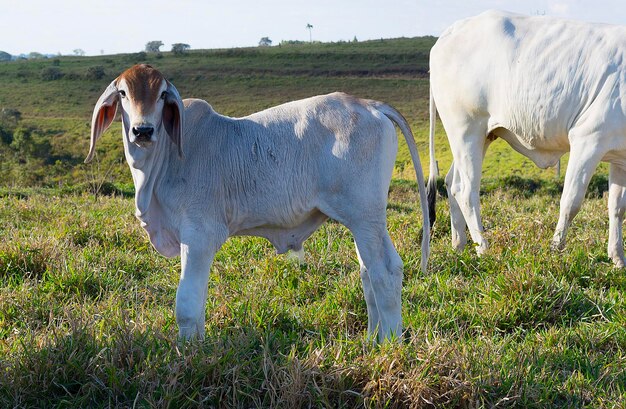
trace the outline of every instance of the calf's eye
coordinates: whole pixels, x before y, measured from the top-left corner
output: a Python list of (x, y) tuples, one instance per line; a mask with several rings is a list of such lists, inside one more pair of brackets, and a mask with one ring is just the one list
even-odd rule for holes
[(119, 90), (119, 93), (122, 98), (125, 98), (126, 96), (126, 92), (123, 90)]

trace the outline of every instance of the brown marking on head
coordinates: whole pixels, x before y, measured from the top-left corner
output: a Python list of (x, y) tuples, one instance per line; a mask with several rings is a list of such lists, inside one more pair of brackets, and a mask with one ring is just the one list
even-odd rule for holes
[(123, 79), (128, 87), (128, 96), (136, 103), (138, 110), (143, 111), (147, 108), (153, 106), (160, 96), (159, 92), (164, 80), (163, 75), (157, 70), (151, 66), (146, 64), (138, 64), (124, 71), (116, 80), (117, 87)]
[(179, 156), (183, 157), (182, 142), (184, 123), (184, 107), (183, 102), (175, 86), (165, 79), (159, 71), (148, 65), (142, 64), (129, 68), (109, 84), (96, 103), (92, 117), (92, 127), (90, 147), (86, 162), (91, 160), (95, 152), (95, 145), (100, 136), (109, 126), (113, 120), (118, 106), (122, 106), (122, 120), (124, 124), (123, 132), (130, 144), (137, 145), (137, 149), (150, 147), (159, 140), (161, 125), (173, 143), (177, 146)]

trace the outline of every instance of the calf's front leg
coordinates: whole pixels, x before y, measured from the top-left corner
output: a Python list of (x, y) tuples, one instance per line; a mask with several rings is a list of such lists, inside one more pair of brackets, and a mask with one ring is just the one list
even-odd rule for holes
[(226, 229), (211, 229), (189, 228), (181, 231), (181, 274), (176, 296), (176, 319), (179, 329), (179, 337), (183, 339), (204, 338), (205, 311), (208, 282), (211, 264), (216, 253), (227, 238)]

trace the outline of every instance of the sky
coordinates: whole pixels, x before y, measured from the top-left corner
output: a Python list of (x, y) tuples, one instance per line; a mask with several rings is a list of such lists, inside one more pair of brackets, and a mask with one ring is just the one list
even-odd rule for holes
[[(34, 53), (70, 55), (77, 49), (85, 50), (86, 55), (128, 53), (142, 51), (148, 41), (163, 41), (162, 51), (170, 51), (172, 43), (185, 43), (196, 49), (243, 47), (256, 46), (262, 37), (269, 37), (275, 45), (284, 40), (309, 41), (309, 34), (314, 41), (362, 40), (429, 35), (437, 36), (454, 21), (494, 8), (529, 14), (542, 14), (573, 19), (626, 25), (626, 0), (620, 0), (343, 0), (96, 0), (0, 0), (0, 50), (14, 55)], [(314, 27), (309, 31), (306, 24), (310, 24)]]

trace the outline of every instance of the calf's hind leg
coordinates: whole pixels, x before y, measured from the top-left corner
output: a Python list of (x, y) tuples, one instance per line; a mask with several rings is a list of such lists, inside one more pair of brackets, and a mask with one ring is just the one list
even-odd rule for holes
[(401, 302), (402, 276), (403, 263), (393, 245), (389, 236), (384, 222), (375, 224), (365, 222), (360, 225), (351, 229), (355, 239), (360, 265), (360, 271), (368, 312), (368, 333), (371, 337), (376, 333), (379, 341), (400, 335), (402, 331)]

